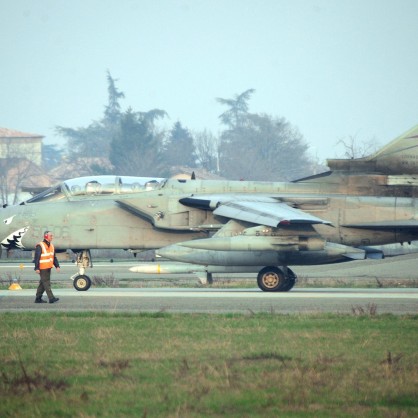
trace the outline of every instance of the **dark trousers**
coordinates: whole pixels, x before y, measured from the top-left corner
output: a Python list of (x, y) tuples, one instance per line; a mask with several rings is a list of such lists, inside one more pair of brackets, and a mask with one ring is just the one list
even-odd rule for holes
[(36, 298), (41, 298), (45, 290), (49, 299), (55, 298), (54, 297), (54, 296), (51, 289), (50, 277), (51, 279), (51, 269), (42, 269), (44, 270), (40, 270), (40, 279), (36, 294)]

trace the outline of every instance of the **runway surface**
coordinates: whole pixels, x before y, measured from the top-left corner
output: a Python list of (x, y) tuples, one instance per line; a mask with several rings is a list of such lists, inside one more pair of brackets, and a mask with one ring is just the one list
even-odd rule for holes
[[(112, 263), (108, 261), (97, 262), (87, 273), (92, 279), (101, 280), (109, 287), (105, 288), (93, 286), (86, 292), (78, 292), (72, 286), (70, 276), (77, 271), (76, 266), (70, 262), (61, 263), (61, 273), (53, 272), (53, 291), (61, 300), (56, 304), (34, 304), (35, 284), (40, 277), (34, 273), (32, 263), (0, 261), (0, 281), (4, 284), (14, 279), (18, 280), (24, 290), (0, 290), (0, 312), (11, 311), (68, 311), (153, 312), (163, 311), (168, 312), (241, 313), (262, 312), (285, 313), (321, 313), (326, 312), (341, 313), (366, 312), (376, 309), (377, 313), (418, 314), (418, 273), (416, 253), (382, 260), (364, 260), (341, 264), (314, 266), (297, 266), (292, 268), (302, 281), (313, 283), (325, 280), (350, 280), (356, 283), (356, 288), (305, 288), (296, 286), (290, 292), (280, 293), (262, 292), (256, 286), (255, 274), (238, 275), (247, 288), (228, 288), (230, 289), (196, 287), (197, 276), (176, 274), (163, 276), (155, 275), (145, 275), (129, 272), (129, 268), (138, 263), (135, 259)], [(237, 275), (221, 274), (221, 280), (232, 281), (237, 280)], [(357, 288), (360, 283), (365, 286), (372, 285), (383, 288)], [(410, 288), (404, 288), (406, 282)]]
[[(376, 280), (409, 279), (416, 280), (418, 285), (418, 254), (410, 254), (378, 260), (369, 259), (337, 264), (302, 266), (291, 266), (300, 279), (318, 280), (331, 278), (335, 279), (348, 278), (355, 280)], [(176, 274), (163, 276), (155, 275), (148, 275), (130, 272), (128, 268), (140, 264), (134, 257), (128, 260), (111, 262), (108, 260), (94, 261), (94, 268), (85, 270), (90, 277), (97, 276), (128, 280), (140, 280), (144, 281), (158, 279), (176, 280), (180, 278), (192, 280), (194, 278), (196, 283), (196, 276), (189, 274)], [(16, 277), (24, 281), (38, 281), (38, 276), (33, 272), (34, 263), (17, 261), (9, 262), (3, 259), (0, 263), (0, 279), (4, 279)], [(53, 276), (53, 280), (68, 281), (71, 275), (77, 272), (76, 264), (69, 262), (61, 262), (61, 273)], [(237, 276), (251, 278), (255, 279), (256, 273)], [(238, 275), (224, 273), (219, 276), (233, 278)]]
[(54, 290), (55, 295), (61, 299), (57, 304), (34, 304), (34, 289), (14, 291), (5, 290), (0, 292), (0, 312), (37, 311), (63, 311), (67, 312), (82, 311), (133, 312), (221, 313), (256, 313), (260, 312), (290, 314), (301, 313), (371, 313), (418, 314), (418, 289), (297, 289), (284, 293), (268, 293), (255, 289), (179, 289), (175, 288), (143, 289), (126, 288), (122, 289), (100, 288), (93, 288), (86, 292), (79, 292), (70, 288)]

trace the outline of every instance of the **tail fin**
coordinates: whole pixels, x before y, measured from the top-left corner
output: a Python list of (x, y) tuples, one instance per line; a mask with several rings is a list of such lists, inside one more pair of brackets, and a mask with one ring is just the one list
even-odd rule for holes
[(330, 170), (359, 172), (366, 173), (399, 174), (418, 174), (418, 124), (416, 126), (393, 140), (374, 154), (368, 157), (355, 159), (334, 159), (326, 160)]

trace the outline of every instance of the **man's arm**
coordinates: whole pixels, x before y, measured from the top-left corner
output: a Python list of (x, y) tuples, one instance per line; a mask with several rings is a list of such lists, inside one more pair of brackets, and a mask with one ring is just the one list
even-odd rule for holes
[(58, 260), (54, 252), (54, 264), (55, 268), (59, 269), (60, 267)]
[(39, 244), (35, 248), (35, 254), (34, 261), (35, 265), (34, 269), (35, 271), (39, 271), (40, 269), (40, 261), (42, 250)]

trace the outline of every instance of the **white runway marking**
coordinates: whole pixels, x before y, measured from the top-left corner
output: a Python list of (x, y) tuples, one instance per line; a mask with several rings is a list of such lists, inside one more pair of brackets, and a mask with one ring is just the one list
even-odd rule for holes
[[(79, 292), (73, 289), (56, 289), (55, 293), (63, 295), (67, 297), (134, 297), (163, 298), (167, 297), (174, 298), (253, 298), (261, 299), (272, 298), (276, 299), (309, 298), (347, 298), (402, 299), (411, 299), (418, 300), (418, 289), (328, 289), (324, 288), (318, 289), (294, 289), (289, 292), (263, 292), (257, 288), (251, 289), (186, 289), (166, 288), (158, 289), (152, 288), (148, 289), (126, 288), (92, 288), (86, 292)], [(33, 288), (14, 291), (8, 290), (0, 290), (0, 296), (33, 296), (34, 292)]]

